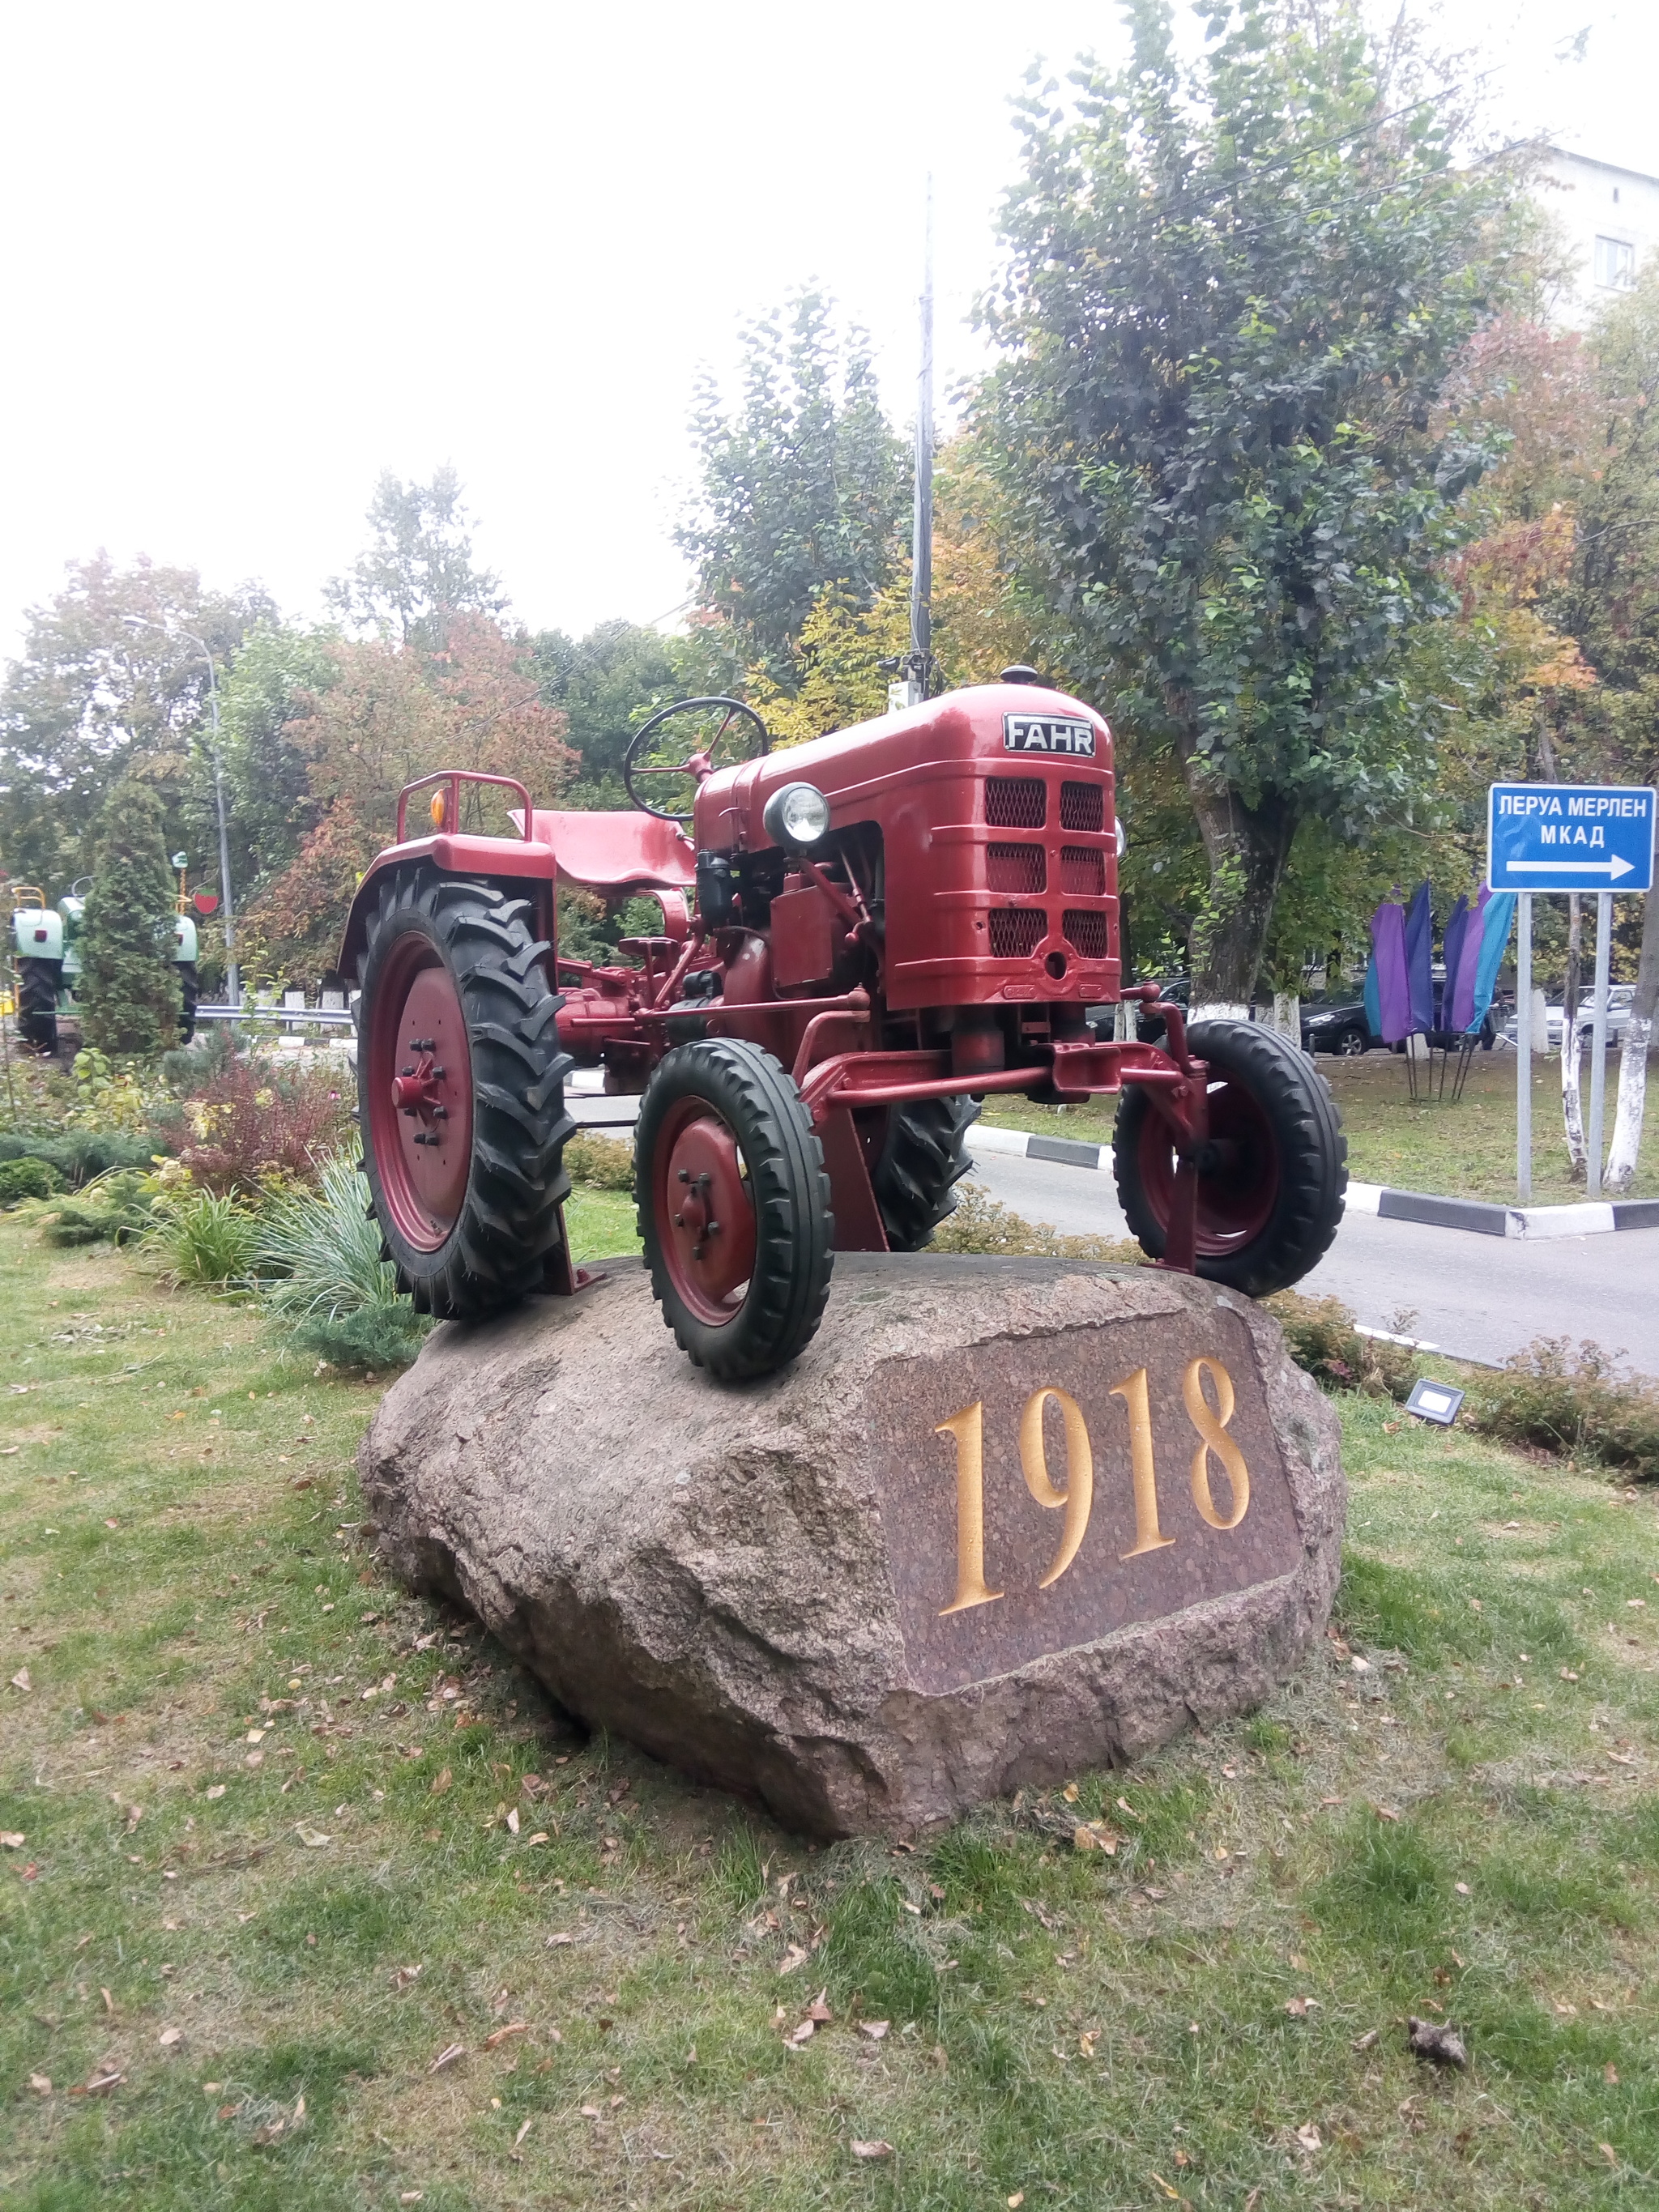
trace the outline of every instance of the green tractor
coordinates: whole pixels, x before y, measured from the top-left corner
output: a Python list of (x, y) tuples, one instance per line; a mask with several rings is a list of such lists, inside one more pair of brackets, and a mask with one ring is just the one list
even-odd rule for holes
[[(84, 923), (85, 892), (90, 879), (82, 878), (52, 908), (46, 905), (44, 891), (37, 885), (12, 885), (12, 953), (15, 980), (15, 1000), (19, 1038), (28, 1048), (45, 1055), (56, 1054), (59, 1018), (76, 1018), (76, 991), (83, 967), (78, 944)], [(185, 855), (173, 855), (173, 865), (180, 869), (180, 890), (170, 957), (178, 968), (181, 993), (180, 1036), (186, 1043), (194, 1036), (198, 999), (197, 925), (185, 908), (183, 873)]]

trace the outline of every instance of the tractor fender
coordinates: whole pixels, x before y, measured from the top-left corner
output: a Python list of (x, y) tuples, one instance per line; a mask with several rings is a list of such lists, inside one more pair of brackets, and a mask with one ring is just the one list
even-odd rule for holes
[(21, 908), (13, 913), (14, 951), (17, 957), (61, 962), (64, 956), (64, 926), (61, 915), (49, 908)]
[(459, 834), (441, 834), (386, 848), (377, 856), (358, 884), (350, 908), (336, 968), (343, 977), (356, 980), (367, 944), (368, 921), (378, 908), (381, 878), (386, 871), (415, 862), (428, 861), (440, 875), (487, 880), (532, 899), (539, 934), (551, 939), (555, 861), (548, 848), (519, 840)]

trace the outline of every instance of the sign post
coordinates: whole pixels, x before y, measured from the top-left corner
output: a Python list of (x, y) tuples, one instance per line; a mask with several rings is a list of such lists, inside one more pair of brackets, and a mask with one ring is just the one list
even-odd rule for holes
[[(1489, 790), (1487, 880), (1492, 890), (1517, 892), (1517, 1194), (1523, 1203), (1531, 1194), (1531, 936), (1533, 894), (1594, 891), (1596, 895), (1597, 933), (1587, 1183), (1591, 1197), (1601, 1192), (1607, 1001), (1613, 891), (1649, 893), (1653, 877), (1656, 793), (1651, 787), (1553, 784), (1495, 784)], [(1568, 1037), (1563, 1027), (1562, 1051), (1577, 1050), (1577, 1036)]]

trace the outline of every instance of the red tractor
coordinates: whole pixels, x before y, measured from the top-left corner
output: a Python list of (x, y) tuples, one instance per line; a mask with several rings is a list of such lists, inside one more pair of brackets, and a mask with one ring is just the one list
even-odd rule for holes
[[(1305, 1056), (1273, 1032), (1159, 1004), (1165, 1044), (1111, 1040), (1087, 1018), (1090, 1006), (1158, 1000), (1157, 986), (1121, 986), (1111, 736), (1098, 714), (1018, 669), (994, 685), (966, 689), (775, 755), (753, 709), (730, 699), (688, 701), (653, 716), (633, 738), (623, 769), (635, 813), (542, 811), (514, 781), (450, 770), (407, 787), (398, 802), (398, 842), (378, 857), (355, 899), (340, 965), (360, 978), (359, 1091), (368, 1173), (387, 1251), (417, 1307), (444, 1318), (483, 1315), (537, 1291), (579, 1289), (563, 1224), (566, 1073), (603, 1066), (606, 1090), (639, 1095), (635, 1180), (645, 1257), (665, 1318), (688, 1356), (721, 1379), (771, 1372), (811, 1340), (826, 1303), (835, 1250), (918, 1250), (954, 1205), (968, 1127), (987, 1094), (1018, 1092), (1047, 1104), (1120, 1094), (1114, 1142), (1117, 1192), (1133, 1233), (1155, 1261), (1260, 1296), (1299, 1279), (1328, 1249), (1342, 1212), (1346, 1145), (1328, 1089)], [(558, 952), (555, 894), (560, 884), (655, 899), (661, 932), (623, 941), (630, 965), (592, 965)], [(431, 834), (406, 836), (406, 808), (427, 792)]]

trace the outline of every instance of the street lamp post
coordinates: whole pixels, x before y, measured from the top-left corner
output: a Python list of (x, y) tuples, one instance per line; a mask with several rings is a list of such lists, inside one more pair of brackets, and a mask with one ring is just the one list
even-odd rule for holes
[[(216, 667), (211, 653), (203, 639), (179, 625), (178, 634), (185, 637), (202, 653), (209, 672), (213, 769), (221, 866), (221, 879), (225, 930), (228, 1001), (233, 1011), (239, 1010), (240, 996), (240, 972), (234, 952), (234, 921), (223, 781), (219, 708)], [(173, 633), (167, 624), (145, 617), (129, 616), (124, 618), (128, 623), (154, 628), (170, 636)]]

